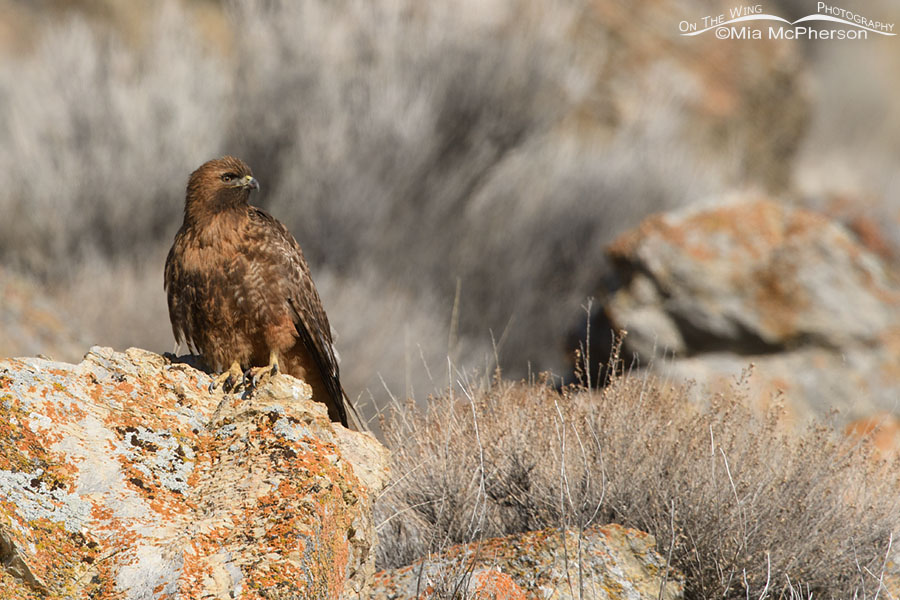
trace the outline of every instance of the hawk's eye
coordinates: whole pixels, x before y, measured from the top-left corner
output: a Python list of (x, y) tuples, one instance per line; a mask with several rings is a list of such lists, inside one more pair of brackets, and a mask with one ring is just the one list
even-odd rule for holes
[(225, 183), (230, 183), (237, 179), (237, 176), (231, 173), (227, 173), (221, 176), (221, 180)]

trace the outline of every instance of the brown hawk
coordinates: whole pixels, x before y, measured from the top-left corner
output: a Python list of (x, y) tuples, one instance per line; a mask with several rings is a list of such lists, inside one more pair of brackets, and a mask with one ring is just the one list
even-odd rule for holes
[(313, 389), (313, 399), (327, 404), (330, 420), (360, 431), (364, 427), (341, 386), (330, 326), (300, 246), (284, 225), (264, 211), (249, 204), (249, 193), (260, 188), (249, 167), (240, 159), (228, 156), (207, 162), (192, 173), (188, 181), (183, 222), (167, 258), (165, 268), (165, 286), (171, 323), (177, 344), (185, 343), (193, 352), (201, 354), (207, 366), (220, 374), (209, 387), (222, 385), (224, 389), (253, 388), (259, 380), (281, 371), (305, 380)]

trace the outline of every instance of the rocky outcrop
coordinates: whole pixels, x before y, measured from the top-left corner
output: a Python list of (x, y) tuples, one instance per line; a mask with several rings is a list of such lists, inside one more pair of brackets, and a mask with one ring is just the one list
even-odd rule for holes
[(788, 409), (801, 418), (839, 408), (846, 419), (897, 409), (896, 398), (900, 396), (900, 286), (880, 258), (862, 246), (847, 230), (816, 213), (755, 197), (738, 197), (716, 205), (656, 216), (619, 238), (608, 250), (623, 284), (605, 306), (605, 314), (615, 328), (627, 330), (625, 356), (638, 356), (643, 364), (665, 376), (698, 381), (706, 388), (728, 387), (752, 362), (756, 367), (747, 375), (750, 399), (766, 407), (773, 395), (784, 394)]
[(602, 600), (675, 599), (683, 597), (683, 577), (671, 568), (667, 569), (665, 559), (656, 552), (654, 537), (616, 524), (587, 529), (581, 536), (572, 531), (566, 532), (564, 544), (559, 530), (544, 530), (456, 546), (441, 554), (405, 567), (377, 573), (372, 598), (379, 600), (396, 600), (413, 598), (449, 597), (448, 590), (456, 590), (459, 597), (470, 597), (488, 600), (518, 600), (552, 598), (560, 600), (581, 599)]
[[(323, 405), (310, 401), (310, 386), (286, 375), (276, 376), (248, 398), (207, 392), (210, 377), (186, 363), (171, 362), (158, 355), (133, 348), (123, 353), (95, 346), (78, 366), (33, 358), (0, 360), (0, 598), (250, 598), (254, 597), (327, 598), (356, 597), (370, 581), (374, 569), (372, 499), (386, 478), (387, 453), (370, 435), (350, 432), (330, 423)], [(366, 462), (366, 469), (357, 468), (355, 460)]]

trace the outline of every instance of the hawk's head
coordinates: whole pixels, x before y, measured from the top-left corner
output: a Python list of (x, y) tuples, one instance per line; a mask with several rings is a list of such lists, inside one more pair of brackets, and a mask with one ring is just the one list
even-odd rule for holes
[(195, 214), (204, 213), (214, 213), (233, 207), (247, 204), (251, 190), (259, 190), (259, 186), (248, 165), (238, 158), (230, 156), (225, 156), (205, 163), (191, 174), (186, 190), (186, 212)]

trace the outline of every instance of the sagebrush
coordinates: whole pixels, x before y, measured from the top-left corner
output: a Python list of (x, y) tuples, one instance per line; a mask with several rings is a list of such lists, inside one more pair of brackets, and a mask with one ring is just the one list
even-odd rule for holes
[(866, 445), (844, 437), (822, 425), (797, 433), (776, 404), (764, 419), (747, 410), (741, 389), (710, 398), (707, 406), (692, 405), (687, 390), (640, 374), (614, 377), (603, 390), (572, 386), (559, 392), (545, 381), (514, 383), (497, 379), (489, 385), (471, 383), (431, 398), (424, 409), (399, 404), (387, 423), (387, 436), (393, 452), (395, 480), (377, 503), (380, 567), (398, 566), (461, 542), (550, 527), (576, 529), (614, 521), (655, 535), (659, 552), (687, 576), (687, 598), (887, 598), (880, 584), (890, 563), (892, 536), (900, 532), (900, 466), (870, 454)]

